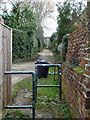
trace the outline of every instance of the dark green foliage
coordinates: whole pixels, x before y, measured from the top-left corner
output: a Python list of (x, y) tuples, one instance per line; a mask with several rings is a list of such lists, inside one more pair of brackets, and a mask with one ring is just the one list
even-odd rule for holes
[(13, 120), (11, 119), (16, 120), (29, 120), (30, 119), (30, 115), (19, 110), (10, 110), (7, 114), (3, 120)]
[(10, 13), (9, 15), (7, 11), (4, 11), (4, 12), (3, 16), (2, 16), (5, 22), (5, 24), (12, 28), (13, 32), (13, 45), (12, 47), (13, 51), (12, 49), (13, 55), (13, 61), (18, 61), (20, 59), (26, 60), (31, 59), (35, 59), (33, 58), (37, 57), (38, 53), (38, 42), (35, 38), (36, 29), (37, 27), (37, 23), (36, 19), (35, 14), (32, 9), (27, 6), (28, 5), (16, 3), (16, 5), (13, 5), (13, 8), (11, 12)]
[[(74, 26), (74, 21), (75, 23), (74, 19), (75, 15), (77, 18), (77, 14), (78, 14), (76, 10), (78, 9), (78, 4), (76, 9), (75, 7), (75, 4), (71, 4), (70, 2), (65, 2), (61, 3), (57, 3), (59, 4), (57, 5), (59, 14), (57, 19), (58, 21), (58, 26), (56, 36), (53, 34), (50, 39), (52, 40), (50, 40), (51, 42), (51, 47), (54, 53), (58, 55), (55, 57), (56, 59), (56, 57), (59, 58), (59, 61), (65, 61), (66, 58), (65, 58), (67, 50), (67, 40), (68, 39), (63, 39), (63, 36), (66, 37), (63, 35), (69, 34), (75, 31), (77, 28), (78, 27)], [(62, 55), (59, 50), (58, 52), (58, 45), (60, 45), (62, 41), (62, 38), (63, 40), (64, 46), (63, 51)]]
[(66, 60), (66, 56), (68, 44), (68, 35), (64, 35), (62, 41), (63, 39), (62, 43), (63, 49), (62, 50), (61, 57), (61, 61), (65, 62), (64, 61)]
[(51, 44), (53, 42), (56, 37), (56, 33), (53, 33), (50, 38)]
[(46, 48), (47, 46), (47, 44), (44, 40), (43, 45), (43, 47)]
[(26, 43), (26, 33), (25, 33), (22, 31), (15, 29), (13, 29), (13, 35), (12, 33), (13, 36), (12, 47), (13, 45), (12, 50), (13, 56), (13, 60), (20, 59), (21, 57), (21, 59), (25, 57), (26, 56), (24, 56), (26, 52), (26, 47), (25, 49)]
[(40, 39), (41, 38), (37, 38), (38, 44), (38, 50), (39, 52), (42, 51), (43, 47), (42, 43)]
[(20, 7), (17, 2), (15, 6), (14, 5), (12, 11), (8, 14), (7, 10), (6, 12), (5, 10), (3, 15), (2, 16), (2, 17), (4, 20), (5, 24), (12, 28), (18, 29), (21, 30), (28, 32), (28, 34), (32, 36), (36, 30), (37, 24), (35, 13), (34, 14), (33, 9), (29, 8), (27, 5), (23, 5), (23, 3)]
[(58, 45), (62, 40), (63, 36), (72, 32), (77, 28), (73, 26), (72, 15), (71, 13), (72, 9), (70, 2), (64, 2), (63, 4), (59, 3), (58, 3), (57, 7), (58, 5), (58, 13), (59, 11), (58, 20), (58, 24), (57, 35), (58, 33), (57, 39)]
[(30, 59), (34, 59), (34, 57), (37, 57), (38, 51), (38, 45), (37, 41), (32, 35), (31, 39), (27, 32), (21, 31), (22, 30), (13, 29), (13, 41), (12, 42), (13, 46), (12, 51), (13, 55), (13, 59), (14, 63), (16, 61), (18, 61), (18, 59), (29, 60)]

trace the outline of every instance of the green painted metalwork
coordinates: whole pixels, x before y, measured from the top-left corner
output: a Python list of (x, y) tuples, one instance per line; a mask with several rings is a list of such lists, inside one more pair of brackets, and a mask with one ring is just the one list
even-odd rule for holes
[(35, 78), (36, 82), (36, 94), (35, 92), (36, 96), (36, 100), (35, 100), (37, 103), (37, 69), (38, 69), (37, 65), (35, 65), (35, 69), (36, 79)]
[(36, 100), (35, 102), (36, 98), (36, 75), (34, 71), (6, 71), (4, 72), (5, 76), (7, 74), (32, 74), (33, 80), (33, 101), (32, 105), (28, 105), (18, 106), (7, 106), (9, 105), (5, 106), (4, 105), (4, 109), (28, 109), (26, 108), (32, 109), (32, 119), (35, 120), (35, 106)]
[(5, 71), (4, 74), (32, 74), (32, 75), (36, 73), (33, 71)]
[(45, 66), (50, 67), (58, 67), (58, 71), (60, 71), (56, 74), (59, 76), (59, 85), (37, 85), (37, 77), (36, 80), (36, 102), (37, 100), (37, 87), (59, 87), (59, 92), (60, 100), (61, 102), (61, 95), (62, 91), (61, 86), (62, 88), (61, 83), (61, 64), (36, 64), (35, 67), (35, 72), (37, 76), (37, 73), (38, 67), (43, 67), (41, 66), (45, 67), (43, 66), (47, 67)]
[(38, 64), (34, 65), (37, 67), (41, 66), (39, 67), (44, 66), (47, 67), (45, 66), (50, 67), (60, 67), (61, 69), (61, 64)]
[[(37, 99), (37, 87), (58, 87), (59, 88), (60, 102), (61, 100), (61, 64), (36, 64), (35, 67), (35, 72), (33, 71), (6, 71), (4, 72), (5, 76), (7, 74), (32, 74), (33, 82), (33, 101), (32, 105), (17, 106), (4, 106), (4, 109), (28, 109), (26, 108), (32, 109), (32, 114), (33, 112), (32, 117), (32, 119), (35, 120), (35, 111)], [(39, 66), (43, 66), (47, 67), (45, 66), (50, 67), (58, 67), (58, 71), (60, 72), (56, 73), (59, 75), (59, 79), (60, 85), (37, 85), (37, 71)]]
[(35, 87), (60, 87), (60, 85), (38, 85)]
[(29, 108), (33, 109), (33, 106), (31, 105), (26, 105), (22, 106), (4, 106), (4, 109), (25, 109)]
[(61, 77), (62, 77), (61, 67), (59, 67), (59, 78), (60, 88), (59, 88), (60, 100), (61, 102), (61, 98), (62, 88), (61, 84), (62, 86), (62, 81)]

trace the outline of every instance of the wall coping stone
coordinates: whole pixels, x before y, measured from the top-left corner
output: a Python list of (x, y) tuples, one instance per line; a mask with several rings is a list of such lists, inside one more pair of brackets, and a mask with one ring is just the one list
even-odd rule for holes
[(90, 58), (86, 58), (84, 59), (90, 61)]
[(86, 78), (87, 77), (90, 78), (90, 75), (84, 74)]

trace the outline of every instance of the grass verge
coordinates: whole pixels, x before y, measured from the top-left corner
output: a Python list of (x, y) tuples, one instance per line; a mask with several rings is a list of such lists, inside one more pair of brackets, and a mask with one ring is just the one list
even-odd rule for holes
[(26, 78), (27, 79), (22, 79), (24, 80), (20, 81), (13, 86), (12, 97), (13, 103), (14, 101), (17, 96), (19, 92), (19, 91), (27, 89), (27, 91), (31, 91), (32, 89), (32, 79)]
[(23, 112), (19, 110), (10, 110), (7, 114), (3, 120), (30, 120), (29, 114)]
[[(67, 105), (65, 101), (64, 95), (62, 93), (62, 101), (59, 101), (59, 88), (54, 87), (50, 88), (46, 87), (48, 88), (40, 88), (42, 87), (38, 88), (37, 93), (37, 102), (36, 106), (37, 104), (37, 109), (38, 109), (42, 111), (47, 112), (47, 111), (51, 114), (53, 118), (71, 118), (70, 112)], [(55, 80), (56, 79), (54, 82), (54, 76), (52, 75), (48, 75), (48, 78), (46, 78), (38, 79), (38, 84), (41, 85), (58, 85), (59, 83), (57, 76), (56, 76)], [(49, 72), (53, 72), (54, 71), (52, 67), (50, 70), (49, 68)]]
[[(37, 98), (36, 109), (42, 112), (49, 112), (49, 113), (52, 117), (53, 118), (62, 118), (66, 119), (67, 118), (71, 118), (70, 114), (70, 110), (69, 112), (68, 107), (65, 101), (65, 99), (62, 93), (62, 101), (59, 101), (59, 88), (55, 88), (57, 87), (53, 88), (38, 88), (37, 93)], [(17, 96), (19, 91), (22, 90), (28, 89), (26, 90), (31, 91), (32, 89), (32, 80), (28, 78), (27, 78), (23, 80), (14, 85), (13, 90), (13, 99), (17, 97), (15, 96)], [(9, 119), (10, 120), (10, 118), (17, 118), (19, 119), (26, 120), (30, 119), (28, 114), (24, 113), (20, 111), (14, 110), (15, 111), (11, 110), (10, 110), (6, 117), (4, 118), (8, 120), (9, 117)], [(38, 84), (41, 85), (58, 85), (59, 83), (58, 79), (57, 81), (57, 75), (56, 78), (55, 82), (54, 79), (53, 75), (49, 75), (47, 76), (49, 77), (45, 78), (38, 79)], [(53, 68), (48, 71), (50, 72), (54, 71), (53, 70)]]

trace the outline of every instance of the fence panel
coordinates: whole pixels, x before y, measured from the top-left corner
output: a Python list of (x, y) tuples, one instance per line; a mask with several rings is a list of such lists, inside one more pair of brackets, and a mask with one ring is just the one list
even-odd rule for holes
[(12, 32), (11, 28), (10, 28), (4, 24), (2, 23), (0, 23), (0, 118), (1, 120), (2, 116), (4, 116), (6, 112), (6, 110), (3, 110), (3, 106), (11, 104), (12, 100), (11, 102), (11, 75), (4, 75), (4, 71), (11, 71), (12, 67)]

